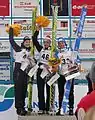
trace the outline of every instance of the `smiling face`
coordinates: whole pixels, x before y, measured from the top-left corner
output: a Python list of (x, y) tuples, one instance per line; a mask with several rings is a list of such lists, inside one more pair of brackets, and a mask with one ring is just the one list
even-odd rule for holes
[(45, 40), (44, 43), (44, 48), (47, 48), (45, 49), (49, 48), (51, 43), (50, 40)]
[(58, 48), (62, 49), (65, 48), (65, 43), (63, 41), (59, 41), (58, 44)]
[(23, 44), (26, 48), (29, 48), (30, 46), (31, 41), (29, 40), (25, 40)]

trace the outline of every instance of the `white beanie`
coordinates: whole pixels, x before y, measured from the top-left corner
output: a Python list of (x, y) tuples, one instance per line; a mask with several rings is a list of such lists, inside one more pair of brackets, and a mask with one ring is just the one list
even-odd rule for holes
[(51, 44), (51, 37), (49, 35), (45, 37), (44, 40), (45, 41), (49, 41)]

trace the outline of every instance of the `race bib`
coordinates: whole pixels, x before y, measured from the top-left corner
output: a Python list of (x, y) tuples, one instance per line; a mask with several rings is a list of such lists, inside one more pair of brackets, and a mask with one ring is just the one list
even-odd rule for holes
[(50, 56), (50, 51), (48, 50), (43, 50), (42, 52), (41, 50), (40, 59), (41, 63), (45, 63), (44, 64), (46, 63), (46, 65)]

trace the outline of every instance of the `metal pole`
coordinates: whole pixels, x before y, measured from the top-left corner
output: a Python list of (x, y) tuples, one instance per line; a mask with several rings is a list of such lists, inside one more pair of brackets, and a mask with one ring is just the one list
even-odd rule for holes
[(72, 0), (68, 0), (68, 9), (69, 21), (69, 46), (71, 49), (72, 45), (71, 37), (72, 35), (72, 25), (71, 24), (72, 20), (71, 22), (72, 10)]

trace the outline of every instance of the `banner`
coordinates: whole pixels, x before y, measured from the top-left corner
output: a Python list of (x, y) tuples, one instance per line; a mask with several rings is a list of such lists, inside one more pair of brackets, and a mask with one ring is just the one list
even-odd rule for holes
[(10, 35), (6, 32), (6, 28), (4, 28), (10, 24), (10, 20), (4, 19), (0, 19), (0, 37), (8, 37)]
[[(68, 20), (63, 20), (65, 21), (61, 20), (57, 20), (57, 38), (60, 37), (67, 37), (68, 35)], [(44, 36), (48, 36), (46, 35), (52, 36), (52, 22), (50, 22), (49, 26), (45, 28), (44, 29), (44, 33), (43, 31), (44, 35)]]
[[(18, 120), (18, 117), (16, 113), (14, 98), (14, 89), (13, 85), (0, 85), (0, 120), (12, 120), (10, 119), (14, 120)], [(80, 85), (75, 85), (74, 88), (75, 88), (74, 91), (75, 98), (74, 107), (74, 112), (76, 108), (78, 103), (83, 96), (87, 93), (87, 86), (82, 85), (78, 86)], [(35, 83), (33, 86), (33, 92), (34, 90), (33, 95), (33, 101), (32, 103), (33, 111), (37, 112), (39, 110), (38, 107), (38, 102), (37, 95), (38, 97), (37, 90), (37, 86)], [(56, 111), (58, 108), (58, 91), (57, 87), (58, 88), (56, 85), (56, 94), (55, 105)], [(27, 99), (26, 101), (26, 108), (27, 106)], [(35, 113), (34, 114), (35, 116)]]
[(39, 0), (23, 0), (25, 1), (19, 0), (13, 0), (12, 4), (13, 3), (12, 15), (15, 16), (21, 16), (19, 17), (24, 16), (26, 17), (27, 16), (31, 17), (32, 15), (32, 10), (37, 7), (37, 8), (39, 12)]
[(5, 59), (1, 59), (0, 62), (0, 80), (10, 80), (10, 60)]
[(12, 120), (18, 120), (18, 117), (16, 113), (14, 99), (14, 86), (12, 85), (0, 85), (0, 120), (11, 120), (12, 117)]
[(0, 16), (9, 16), (9, 9), (10, 11), (9, 6), (9, 0), (0, 0), (0, 9), (1, 13), (0, 11)]
[(6, 40), (1, 41), (0, 39), (0, 53), (5, 52), (10, 52), (10, 44), (8, 40), (4, 41)]
[(88, 9), (87, 16), (95, 16), (95, 0), (72, 0), (72, 15), (75, 16), (80, 16), (80, 13), (83, 5), (87, 5), (87, 11)]
[[(88, 60), (95, 59), (95, 40), (91, 40), (85, 39), (87, 40), (81, 40), (79, 50), (78, 51), (80, 60), (81, 59), (87, 59)], [(72, 45), (74, 46), (74, 41), (72, 41)]]
[[(93, 19), (88, 19), (90, 20), (85, 20), (84, 26), (82, 34), (83, 39), (84, 38), (95, 38), (95, 20)], [(79, 20), (72, 20), (72, 28), (73, 26), (72, 33), (72, 37), (76, 37), (76, 34), (75, 34), (77, 30), (78, 26)]]
[(14, 20), (14, 23), (19, 24), (21, 24), (21, 34), (18, 36), (21, 37), (27, 36), (31, 37), (32, 35), (31, 31), (32, 27), (31, 25), (32, 21), (33, 20), (28, 20), (22, 19), (24, 20)]

